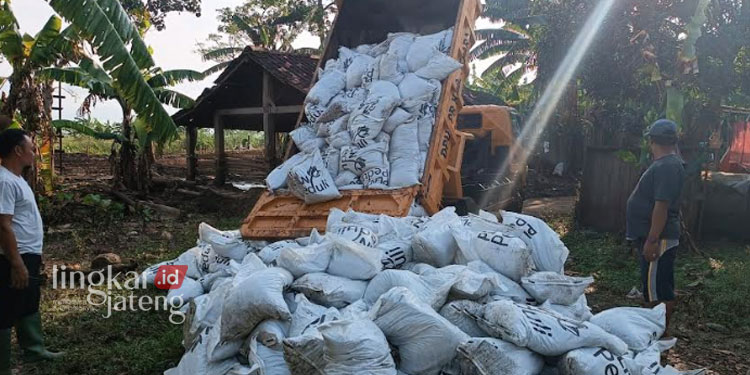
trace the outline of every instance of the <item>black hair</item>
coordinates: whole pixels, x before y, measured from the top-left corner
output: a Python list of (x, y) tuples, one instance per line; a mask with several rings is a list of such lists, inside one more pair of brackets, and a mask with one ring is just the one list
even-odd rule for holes
[(677, 144), (677, 137), (669, 136), (659, 136), (651, 135), (653, 136), (649, 136), (650, 140), (654, 142), (655, 144), (663, 146), (673, 146)]
[(4, 131), (0, 132), (0, 158), (5, 158), (9, 156), (13, 151), (15, 147), (21, 145), (25, 139), (28, 134), (26, 131), (19, 129), (7, 129)]

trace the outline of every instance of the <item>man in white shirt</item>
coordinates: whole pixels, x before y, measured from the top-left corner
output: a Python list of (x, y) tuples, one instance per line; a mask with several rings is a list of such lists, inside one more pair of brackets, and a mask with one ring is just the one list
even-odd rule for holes
[(46, 351), (43, 340), (39, 310), (40, 294), (40, 270), (42, 262), (43, 228), (42, 221), (33, 192), (22, 176), (24, 171), (34, 164), (34, 147), (31, 139), (24, 131), (16, 129), (7, 129), (0, 134), (0, 302), (0, 375), (10, 375), (11, 329), (15, 326), (19, 344), (22, 348), (24, 361), (29, 362), (59, 358), (62, 354)]

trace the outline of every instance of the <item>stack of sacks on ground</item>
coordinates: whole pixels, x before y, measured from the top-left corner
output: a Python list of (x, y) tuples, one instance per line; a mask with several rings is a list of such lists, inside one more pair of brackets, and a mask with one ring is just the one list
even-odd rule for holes
[[(201, 223), (199, 245), (166, 264), (188, 265), (184, 286), (170, 292), (170, 301), (182, 305), (187, 317), (183, 327), (185, 353), (177, 366), (164, 373), (168, 375), (207, 374), (272, 374), (277, 375), (374, 374), (383, 375), (494, 374), (527, 375), (680, 374), (676, 369), (659, 364), (660, 353), (675, 343), (658, 341), (665, 328), (665, 306), (649, 309), (622, 307), (591, 314), (583, 291), (594, 279), (562, 274), (569, 250), (543, 221), (526, 215), (502, 211), (500, 223), (491, 215), (459, 217), (451, 206), (430, 217), (393, 217), (331, 210), (324, 236), (314, 230), (308, 237), (271, 243), (242, 240), (236, 231), (222, 232)], [(153, 282), (157, 264), (142, 273), (146, 282)]]
[(388, 34), (387, 39), (379, 44), (362, 45), (352, 49), (340, 46), (337, 59), (329, 59), (318, 73), (318, 82), (311, 88), (305, 101), (305, 113), (308, 121), (289, 134), (300, 151), (269, 174), (266, 181), (271, 191), (286, 188), (308, 204), (323, 202), (340, 197), (340, 190), (355, 189), (382, 189), (408, 187), (419, 183), (423, 171), (443, 82), (453, 71), (460, 68), (461, 64), (449, 56), (453, 32), (449, 30), (422, 36), (404, 32)]

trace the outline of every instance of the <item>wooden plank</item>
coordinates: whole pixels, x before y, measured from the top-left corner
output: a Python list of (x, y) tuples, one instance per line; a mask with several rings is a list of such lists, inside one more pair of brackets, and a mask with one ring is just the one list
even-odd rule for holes
[(186, 144), (187, 150), (186, 156), (187, 174), (186, 178), (190, 181), (195, 181), (196, 177), (197, 167), (197, 158), (195, 153), (197, 142), (197, 127), (191, 126), (186, 129), (187, 140)]
[(272, 87), (273, 81), (270, 74), (266, 71), (264, 71), (263, 76), (262, 99), (263, 111), (263, 125), (265, 149), (265, 157), (271, 167), (276, 166), (276, 132), (274, 120), (274, 116), (270, 112), (270, 108), (274, 106), (272, 96)]
[[(231, 115), (260, 115), (265, 114), (264, 107), (244, 107), (242, 108), (221, 109), (217, 111), (218, 114), (226, 116)], [(267, 112), (271, 114), (279, 114), (300, 113), (303, 109), (302, 105), (274, 106), (272, 105), (268, 108)]]
[(214, 113), (214, 135), (216, 159), (216, 170), (214, 184), (218, 186), (222, 186), (226, 183), (227, 171), (226, 154), (224, 149), (225, 145), (224, 138), (224, 131), (223, 122), (219, 113)]

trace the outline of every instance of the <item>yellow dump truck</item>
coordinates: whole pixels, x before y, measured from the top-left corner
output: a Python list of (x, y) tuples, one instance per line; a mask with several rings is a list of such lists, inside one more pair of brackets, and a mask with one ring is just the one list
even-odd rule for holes
[[(488, 134), (506, 144), (492, 143), (510, 149), (511, 141), (506, 134), (512, 127), (510, 121), (502, 120), (503, 113), (511, 113), (502, 107), (477, 107), (478, 112), (491, 111), (481, 118), (482, 128), (495, 126), (487, 132), (478, 132), (474, 129), (460, 130), (457, 125), (463, 106), (462, 89), (469, 73), (468, 52), (475, 43), (474, 25), (481, 12), (481, 6), (479, 0), (344, 0), (339, 2), (339, 11), (319, 63), (322, 68), (329, 59), (337, 58), (339, 47), (344, 46), (352, 48), (362, 44), (376, 43), (386, 39), (388, 33), (401, 32), (428, 34), (454, 27), (450, 56), (464, 65), (444, 80), (424, 170), (420, 185), (392, 190), (341, 190), (342, 197), (332, 201), (308, 205), (290, 193), (264, 192), (243, 224), (241, 230), (244, 237), (258, 239), (275, 239), (307, 236), (313, 228), (324, 231), (329, 211), (333, 208), (394, 216), (406, 216), (415, 200), (430, 214), (437, 212), (445, 203), (459, 202), (463, 199), (462, 166), (467, 139), (481, 140)], [(486, 184), (469, 184), (466, 190), (475, 191), (475, 186), (490, 186)], [(494, 155), (503, 149), (494, 146), (489, 154)], [(287, 158), (297, 151), (292, 145), (287, 153)], [(467, 107), (467, 115), (477, 114), (476, 110)], [(298, 125), (304, 120), (301, 114)]]

